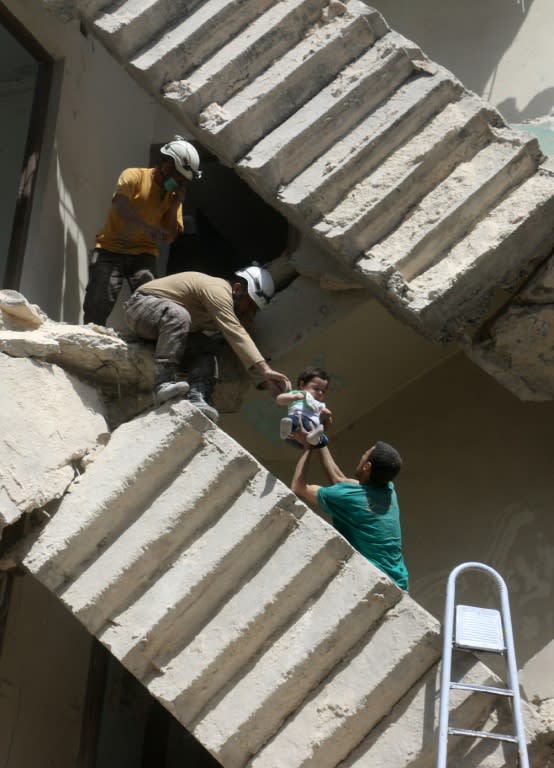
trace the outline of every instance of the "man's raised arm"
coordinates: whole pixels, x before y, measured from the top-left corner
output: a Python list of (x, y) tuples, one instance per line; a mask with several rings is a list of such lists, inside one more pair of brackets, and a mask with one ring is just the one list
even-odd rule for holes
[(335, 483), (348, 481), (349, 480), (340, 469), (336, 463), (328, 447), (325, 446), (318, 450), (323, 468), (328, 478), (330, 483), (334, 485)]
[(304, 448), (303, 452), (296, 466), (291, 483), (291, 489), (295, 494), (310, 504), (317, 505), (317, 495), (321, 486), (317, 485), (312, 485), (307, 483), (307, 470), (310, 458), (312, 452), (310, 446)]

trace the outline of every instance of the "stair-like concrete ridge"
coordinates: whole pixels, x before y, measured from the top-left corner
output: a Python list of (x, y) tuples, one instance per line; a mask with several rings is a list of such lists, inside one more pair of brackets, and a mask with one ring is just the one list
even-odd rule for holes
[(466, 91), (452, 74), (429, 61), (414, 44), (389, 29), (380, 14), (359, 0), (122, 0), (74, 0), (74, 5), (90, 28), (147, 90), (165, 101), (191, 132), (299, 228), (312, 234), (399, 316), (431, 339), (442, 341), (462, 336), (467, 324), (477, 322), (491, 307), (499, 287), (513, 291), (553, 247), (550, 222), (554, 214), (554, 175), (539, 167), (542, 159), (537, 143), (507, 128), (497, 112)]
[[(225, 767), (334, 768), (339, 765), (432, 768), (434, 747), (434, 715), (420, 711), (436, 704), (436, 679), (440, 642), (437, 622), (353, 549), (332, 527), (310, 511), (281, 483), (190, 404), (183, 400), (143, 415), (117, 429), (101, 453), (72, 487), (35, 541), (28, 544), (23, 564), (75, 614), (79, 619)], [(464, 693), (459, 703), (473, 726), (488, 718), (491, 705)], [(468, 662), (472, 681), (484, 681), (491, 673), (473, 659)], [(404, 757), (394, 763), (374, 756), (390, 749), (391, 738)]]

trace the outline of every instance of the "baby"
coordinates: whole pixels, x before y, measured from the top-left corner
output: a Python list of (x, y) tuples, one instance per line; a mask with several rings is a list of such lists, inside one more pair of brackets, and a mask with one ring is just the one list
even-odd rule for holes
[[(299, 374), (297, 382), (297, 389), (284, 393), (279, 394), (276, 398), (277, 405), (288, 407), (288, 415), (280, 420), (280, 437), (284, 440), (299, 428), (300, 422), (308, 433), (307, 440), (310, 445), (321, 448), (329, 443), (324, 431), (331, 424), (332, 418), (331, 410), (327, 409), (323, 400), (329, 384), (329, 376), (322, 368), (309, 366)], [(295, 441), (288, 440), (296, 445)]]

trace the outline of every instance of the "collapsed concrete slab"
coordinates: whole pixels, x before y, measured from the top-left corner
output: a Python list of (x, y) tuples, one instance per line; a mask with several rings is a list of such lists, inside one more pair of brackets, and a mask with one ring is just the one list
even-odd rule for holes
[[(385, 765), (391, 768), (431, 768), (434, 760), (437, 696), (437, 665), (441, 646), (438, 622), (353, 549), (334, 529), (312, 512), (233, 440), (184, 399), (142, 415), (116, 429), (106, 447), (71, 486), (49, 523), (20, 545), (23, 566), (51, 591), (226, 768), (317, 766), (321, 768)], [(502, 727), (494, 699), (478, 700), (475, 693), (464, 690), (454, 706), (469, 727), (488, 723)], [(547, 739), (537, 739), (545, 728), (531, 708), (526, 719), (533, 748), (533, 766), (545, 768), (552, 754)], [(452, 740), (452, 752), (466, 768), (502, 766), (506, 763), (472, 759), (473, 751)], [(464, 671), (473, 683), (494, 679), (484, 666), (470, 659)]]
[(129, 343), (119, 334), (112, 329), (94, 325), (74, 325), (51, 320), (39, 307), (30, 304), (25, 297), (14, 291), (0, 291), (0, 317), (2, 321), (0, 328), (0, 351), (13, 357), (29, 357), (57, 365), (85, 379), (114, 391), (131, 388), (144, 391), (151, 389), (153, 378), (152, 354), (145, 345)]
[(109, 438), (105, 407), (97, 390), (57, 366), (25, 358), (17, 359), (0, 353), (0, 402), (2, 427), (0, 437), (0, 529), (15, 522), (24, 514), (43, 508), (63, 495), (82, 469), (81, 461)]

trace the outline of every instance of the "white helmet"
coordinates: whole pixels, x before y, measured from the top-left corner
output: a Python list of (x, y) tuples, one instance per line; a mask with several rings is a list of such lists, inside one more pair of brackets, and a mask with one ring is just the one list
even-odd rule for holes
[(202, 173), (199, 169), (200, 161), (199, 155), (195, 147), (189, 142), (185, 140), (180, 136), (176, 135), (172, 141), (164, 145), (161, 149), (161, 153), (172, 158), (175, 164), (176, 170), (186, 178), (190, 180), (198, 180), (202, 177)]
[(265, 269), (254, 264), (250, 266), (235, 272), (235, 275), (246, 280), (248, 293), (259, 309), (263, 309), (270, 301), (274, 294), (275, 290), (274, 282), (269, 272)]

